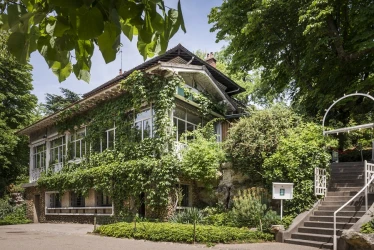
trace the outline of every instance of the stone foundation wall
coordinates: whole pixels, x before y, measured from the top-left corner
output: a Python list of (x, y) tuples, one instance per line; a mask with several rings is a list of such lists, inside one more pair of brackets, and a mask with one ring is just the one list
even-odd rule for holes
[(55, 223), (70, 223), (89, 224), (93, 224), (94, 222), (94, 216), (85, 215), (79, 216), (81, 215), (47, 215), (46, 217), (46, 221), (44, 222)]
[[(45, 209), (44, 211), (45, 205), (45, 191), (35, 186), (36, 187), (26, 187), (25, 190), (25, 194), (26, 214), (27, 218), (35, 222), (46, 222), (45, 213)], [(40, 206), (36, 207), (35, 200), (35, 196), (36, 196), (39, 195), (39, 205)]]

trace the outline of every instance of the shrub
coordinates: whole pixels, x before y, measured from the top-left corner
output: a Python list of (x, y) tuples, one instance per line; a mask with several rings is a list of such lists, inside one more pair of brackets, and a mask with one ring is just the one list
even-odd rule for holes
[(8, 197), (4, 197), (6, 198), (0, 199), (0, 220), (2, 219), (9, 214), (13, 212), (13, 208), (10, 204), (8, 200)]
[[(108, 225), (100, 226), (95, 232), (106, 236), (122, 238), (122, 237), (127, 238), (142, 239), (155, 241), (178, 242), (193, 243), (193, 225), (173, 223), (161, 223), (139, 222), (135, 231), (133, 223), (119, 223)], [(273, 239), (273, 235), (260, 232), (253, 232), (243, 228), (221, 227), (198, 225), (196, 228), (196, 242), (205, 243), (221, 243), (242, 242), (246, 242), (253, 243), (251, 242), (272, 241)]]
[(361, 233), (368, 234), (374, 233), (374, 219), (362, 225), (360, 231)]
[(266, 231), (270, 229), (270, 224), (276, 224), (277, 221), (279, 221), (279, 216), (276, 215), (276, 213), (268, 209), (270, 197), (266, 189), (260, 188), (251, 188), (246, 190), (240, 191), (238, 195), (233, 199), (233, 207), (231, 213), (232, 217), (235, 222), (236, 226), (241, 227), (258, 227), (261, 231), (265, 230)]
[(314, 195), (314, 171), (315, 167), (328, 168), (331, 157), (325, 150), (326, 146), (331, 146), (337, 142), (322, 135), (322, 130), (321, 126), (311, 123), (305, 123), (295, 128), (289, 129), (286, 136), (282, 137), (274, 154), (265, 159), (263, 166), (263, 176), (270, 190), (273, 182), (289, 182), (294, 183), (294, 191), (292, 200), (287, 200), (284, 204), (284, 208), (285, 214), (298, 214), (310, 208), (317, 198)]
[(263, 183), (263, 179), (262, 175), (263, 169), (262, 165), (265, 159), (274, 153), (278, 145), (279, 139), (284, 135), (286, 135), (288, 129), (296, 126), (300, 121), (300, 117), (295, 114), (292, 110), (284, 105), (275, 105), (269, 109), (253, 111), (249, 117), (242, 118), (230, 128), (228, 137), (225, 143), (225, 149), (230, 157), (233, 164), (233, 169), (250, 176), (251, 185), (255, 186)]
[(202, 222), (204, 218), (203, 214), (202, 213), (199, 209), (195, 208), (189, 208), (182, 211), (183, 212), (175, 213), (169, 220), (169, 222), (187, 224), (194, 224), (194, 223), (198, 224)]
[(287, 216), (283, 216), (282, 221), (281, 219), (280, 224), (284, 226), (285, 230), (286, 228), (287, 230), (292, 223), (295, 217), (292, 215), (285, 215)]
[(22, 224), (31, 223), (31, 221), (30, 220), (26, 218), (26, 209), (25, 205), (21, 205), (23, 206), (16, 207), (12, 212), (8, 214), (0, 220), (0, 225), (7, 225)]

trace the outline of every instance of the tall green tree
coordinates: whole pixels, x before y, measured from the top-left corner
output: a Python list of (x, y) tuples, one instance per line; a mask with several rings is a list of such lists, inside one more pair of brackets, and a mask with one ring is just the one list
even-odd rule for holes
[(31, 82), (32, 81), (31, 74), (32, 67), (27, 64), (20, 64), (14, 57), (10, 56), (7, 50), (6, 41), (8, 34), (4, 32), (0, 32), (0, 196), (3, 195), (6, 186), (13, 182), (20, 174), (27, 174), (29, 159), (29, 151), (27, 138), (14, 134), (17, 130), (29, 124), (32, 119), (32, 111), (37, 103), (37, 98), (29, 92), (33, 89)]
[(227, 139), (224, 144), (224, 148), (228, 154), (233, 165), (233, 169), (249, 176), (250, 176), (250, 184), (254, 186), (259, 184), (263, 184), (263, 166), (264, 160), (272, 155), (277, 148), (280, 138), (286, 135), (288, 129), (295, 127), (301, 122), (301, 118), (291, 109), (283, 105), (277, 104), (268, 109), (252, 111), (248, 117), (243, 117), (231, 127)]
[(81, 97), (76, 93), (68, 89), (64, 88), (60, 88), (62, 95), (51, 94), (47, 93), (46, 96), (45, 100), (45, 104), (42, 104), (44, 108), (45, 114), (49, 115), (61, 110), (73, 103), (81, 99)]
[[(224, 0), (221, 6), (212, 9), (208, 21), (213, 24), (211, 31), (217, 31), (217, 41), (228, 40), (229, 44), (225, 53), (232, 58), (230, 70), (247, 72), (254, 69), (261, 69), (261, 84), (257, 85), (254, 92), (258, 98), (274, 99), (282, 95), (286, 95), (292, 100), (292, 104), (311, 115), (321, 113), (335, 100), (345, 93), (373, 91), (374, 63), (374, 30), (372, 26), (374, 19), (374, 6), (370, 0), (341, 1), (333, 0), (309, 0), (305, 1), (293, 0), (265, 1), (259, 0)], [(352, 105), (364, 102), (362, 98)], [(341, 108), (340, 115), (348, 110)], [(348, 112), (345, 117), (355, 112)]]
[[(156, 54), (165, 52), (169, 41), (180, 28), (186, 33), (180, 2), (179, 0), (176, 8), (170, 8), (165, 5), (163, 0), (12, 0), (0, 1), (0, 27), (5, 30), (10, 30), (11, 34), (8, 39), (9, 52), (19, 61), (25, 64), (32, 52), (37, 51), (44, 57), (48, 65), (57, 76), (60, 82), (64, 81), (73, 71), (77, 78), (89, 82), (90, 76), (91, 60), (95, 45), (98, 46), (106, 63), (113, 61), (121, 45), (120, 36), (122, 32), (131, 41), (134, 36), (138, 36), (137, 47), (144, 60), (148, 57), (152, 57)], [(74, 54), (75, 59), (71, 60)]]

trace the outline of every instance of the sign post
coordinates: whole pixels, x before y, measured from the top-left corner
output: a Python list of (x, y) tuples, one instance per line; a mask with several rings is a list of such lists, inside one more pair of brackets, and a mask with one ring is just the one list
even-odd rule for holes
[(282, 220), (283, 214), (283, 200), (286, 200), (293, 199), (293, 183), (285, 183), (273, 182), (273, 188), (272, 192), (273, 196), (273, 199), (276, 199), (281, 200), (280, 216)]

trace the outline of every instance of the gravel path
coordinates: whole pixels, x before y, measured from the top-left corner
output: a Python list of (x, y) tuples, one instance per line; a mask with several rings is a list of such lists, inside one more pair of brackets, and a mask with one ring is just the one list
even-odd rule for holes
[(316, 250), (316, 248), (305, 247), (301, 246), (278, 243), (239, 244), (219, 244), (209, 248), (204, 245), (195, 245), (145, 241), (141, 240), (123, 239), (110, 238), (87, 234), (93, 230), (93, 225), (75, 224), (29, 224), (25, 225), (0, 226), (0, 249), (5, 250), (19, 250), (23, 249), (32, 250), (80, 250), (84, 249), (93, 250), (100, 250), (104, 249), (117, 250), (122, 250), (126, 249), (133, 250), (144, 250), (148, 249), (155, 250), (191, 250), (195, 249), (240, 250)]

